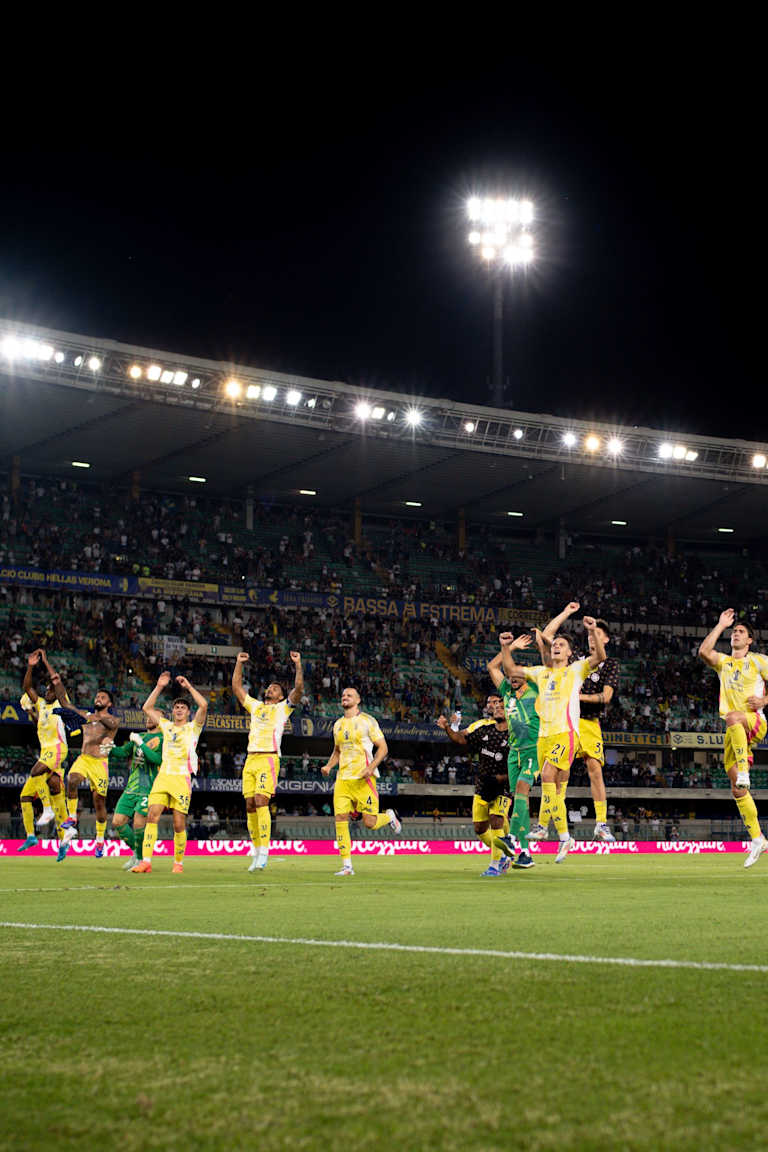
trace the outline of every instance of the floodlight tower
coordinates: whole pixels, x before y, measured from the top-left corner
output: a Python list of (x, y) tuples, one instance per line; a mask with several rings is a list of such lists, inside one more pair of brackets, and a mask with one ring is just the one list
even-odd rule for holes
[(467, 202), (467, 212), (472, 228), (468, 236), (469, 244), (474, 247), (493, 277), (493, 343), (492, 402), (495, 407), (503, 407), (503, 315), (504, 285), (508, 271), (528, 265), (534, 258), (533, 236), (529, 229), (533, 221), (533, 206), (530, 201), (503, 197), (473, 197)]

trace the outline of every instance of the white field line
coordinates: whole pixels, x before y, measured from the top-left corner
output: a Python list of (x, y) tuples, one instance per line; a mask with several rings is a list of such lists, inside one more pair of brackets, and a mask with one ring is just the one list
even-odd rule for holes
[(565, 963), (607, 965), (638, 968), (684, 969), (691, 970), (768, 973), (768, 965), (661, 959), (645, 959), (626, 957), (606, 957), (585, 955), (461, 948), (376, 942), (296, 938), (187, 931), (121, 928), (102, 926), (67, 924), (46, 924), (0, 921), (0, 928), (30, 930), (82, 932), (111, 935), (119, 935), (281, 945), (348, 949), (515, 960), (542, 961)]

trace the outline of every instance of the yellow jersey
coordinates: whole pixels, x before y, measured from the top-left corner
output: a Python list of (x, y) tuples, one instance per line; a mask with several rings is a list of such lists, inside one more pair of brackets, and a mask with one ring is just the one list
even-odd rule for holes
[(28, 694), (24, 693), (20, 700), (21, 707), (26, 711), (34, 715), (41, 750), (63, 745), (63, 754), (67, 753), (67, 736), (62, 717), (54, 714), (54, 709), (62, 706), (58, 699), (48, 705), (40, 695), (34, 703)]
[(280, 755), (282, 736), (287, 722), (294, 709), (285, 698), (277, 703), (266, 703), (247, 695), (242, 705), (250, 715), (250, 730), (247, 748), (248, 753), (267, 753)]
[(537, 687), (538, 691), (535, 707), (540, 719), (540, 737), (547, 737), (578, 730), (580, 715), (579, 695), (584, 681), (590, 671), (588, 658), (582, 658), (566, 666), (559, 668), (536, 666), (526, 669), (526, 679)]
[(716, 670), (720, 683), (719, 712), (722, 718), (732, 711), (744, 712), (749, 710), (746, 703), (748, 697), (754, 695), (763, 696), (765, 691), (765, 683), (768, 679), (768, 656), (756, 653), (748, 653), (744, 658), (736, 658), (719, 653), (715, 653), (718, 659)]
[[(340, 755), (337, 780), (361, 779), (364, 775), (366, 769), (373, 759), (373, 746), (384, 740), (384, 736), (376, 719), (368, 714), (361, 712), (357, 715), (349, 718), (341, 717), (335, 722), (333, 730), (335, 747), (339, 750)], [(380, 776), (377, 768), (375, 775)]]
[(166, 719), (160, 719), (160, 728), (163, 736), (162, 759), (158, 773), (175, 776), (182, 776), (188, 779), (198, 771), (198, 760), (196, 748), (203, 725), (198, 719), (199, 712), (192, 720), (183, 724), (176, 724)]

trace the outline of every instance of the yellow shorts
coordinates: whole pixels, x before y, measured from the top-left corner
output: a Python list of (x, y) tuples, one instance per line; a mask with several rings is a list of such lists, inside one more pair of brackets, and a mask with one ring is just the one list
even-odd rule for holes
[(29, 776), (21, 790), (20, 797), (23, 800), (38, 797), (42, 800), (40, 793), (40, 789), (47, 786), (47, 775)]
[(577, 732), (573, 731), (538, 738), (537, 747), (538, 762), (541, 770), (545, 762), (564, 772), (568, 772), (578, 751), (579, 744)]
[[(766, 717), (746, 710), (745, 714), (748, 722), (747, 737), (748, 746), (750, 750), (765, 738), (767, 726)], [(738, 766), (731, 741), (727, 737), (727, 730), (724, 742), (724, 765), (726, 772)]]
[(487, 802), (477, 795), (473, 795), (472, 817), (473, 823), (478, 823), (488, 821), (491, 816), (498, 816), (505, 817), (510, 809), (511, 801), (509, 797), (501, 795), (491, 802)]
[(70, 774), (77, 773), (81, 775), (87, 780), (92, 791), (106, 798), (108, 790), (108, 758), (82, 754), (77, 757), (70, 769)]
[(600, 721), (596, 719), (589, 719), (581, 718), (579, 724), (579, 742), (580, 746), (577, 753), (584, 761), (588, 758), (597, 760), (602, 767), (604, 763), (604, 748)]
[(334, 788), (334, 814), (347, 814), (354, 810), (359, 812), (363, 815), (379, 815), (379, 798), (375, 778), (367, 777), (363, 779), (341, 780), (337, 779)]
[(275, 793), (280, 764), (279, 758), (276, 754), (258, 753), (248, 753), (243, 769), (242, 786), (243, 797), (248, 798), (258, 795), (271, 796)]
[(158, 772), (148, 798), (148, 807), (150, 808), (154, 805), (161, 805), (166, 808), (173, 809), (186, 815), (189, 811), (191, 796), (191, 779), (184, 776)]
[(60, 741), (55, 742), (57, 743), (42, 746), (37, 761), (43, 763), (50, 772), (56, 772), (63, 777), (64, 769), (64, 764), (67, 754), (67, 745)]

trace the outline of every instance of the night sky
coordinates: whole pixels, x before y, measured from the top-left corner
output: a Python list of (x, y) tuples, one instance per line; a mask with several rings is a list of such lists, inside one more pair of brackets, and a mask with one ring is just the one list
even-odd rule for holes
[(343, 84), (293, 78), (290, 100), (264, 83), (247, 99), (242, 91), (187, 106), (179, 95), (167, 108), (121, 105), (109, 133), (90, 132), (78, 145), (18, 151), (6, 165), (0, 197), (0, 315), (169, 350), (424, 395), (488, 401), (491, 348), (491, 284), (466, 243), (465, 201), (470, 192), (520, 191), (536, 203), (537, 265), (508, 283), (504, 341), (508, 404), (519, 409), (753, 439), (768, 437), (768, 421), (759, 402), (763, 302), (756, 283), (765, 245), (760, 234), (758, 93), (746, 68), (738, 82), (691, 55), (652, 59), (641, 54), (598, 68), (499, 71), (476, 82), (448, 67), (414, 89), (394, 73), (360, 69)]

